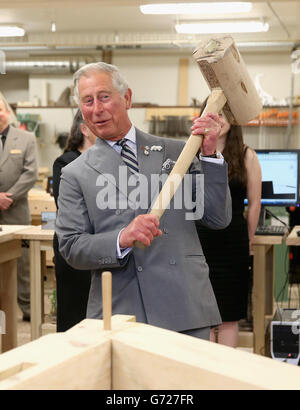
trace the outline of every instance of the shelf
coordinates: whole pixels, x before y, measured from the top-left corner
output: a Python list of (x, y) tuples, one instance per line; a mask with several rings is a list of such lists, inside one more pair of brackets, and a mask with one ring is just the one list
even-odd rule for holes
[[(132, 109), (146, 109), (146, 121), (151, 121), (152, 117), (157, 117), (160, 119), (164, 119), (168, 116), (188, 117), (191, 121), (196, 116), (198, 116), (201, 107), (197, 106), (165, 106), (153, 105), (146, 103), (132, 103)], [(288, 107), (282, 106), (265, 106), (259, 117), (243, 125), (243, 126), (247, 127), (288, 127)], [(15, 107), (19, 110), (20, 109), (24, 110), (29, 109), (77, 109), (77, 106), (54, 106), (49, 106)], [(294, 117), (292, 122), (292, 126), (296, 126), (299, 125), (297, 108), (300, 105), (294, 105)], [(282, 115), (284, 111), (286, 115)]]
[[(288, 125), (288, 121), (278, 120), (277, 122), (273, 121), (272, 123), (270, 120), (270, 122), (258, 120), (254, 120), (250, 121), (246, 124), (242, 126), (249, 127), (272, 127), (276, 128), (283, 127), (287, 127)], [(298, 121), (297, 120), (293, 120), (295, 121), (292, 121), (292, 126), (296, 126), (298, 125)]]
[(180, 117), (187, 116), (190, 120), (194, 117), (199, 115), (199, 112), (200, 108), (198, 107), (152, 107), (146, 109), (146, 120), (149, 121), (154, 117), (158, 117), (161, 119), (163, 119), (168, 116), (175, 116)]
[(56, 109), (76, 109), (79, 107), (75, 106), (54, 106), (51, 105), (47, 106), (16, 106), (15, 109), (47, 109), (51, 108)]

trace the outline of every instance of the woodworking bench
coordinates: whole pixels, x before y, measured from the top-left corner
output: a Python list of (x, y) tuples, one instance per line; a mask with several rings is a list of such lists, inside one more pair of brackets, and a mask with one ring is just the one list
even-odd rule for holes
[(53, 242), (54, 230), (41, 229), (41, 226), (29, 226), (15, 233), (15, 239), (22, 240), (28, 240), (30, 248), (30, 286), (31, 320), (31, 341), (41, 336), (43, 317), (44, 296), (43, 287), (43, 269), (46, 265), (46, 250), (53, 250)]
[(254, 237), (253, 248), (254, 253), (253, 266), (253, 288), (252, 292), (253, 314), (253, 349), (255, 354), (265, 355), (266, 351), (265, 342), (265, 336), (266, 326), (265, 322), (267, 316), (273, 317), (274, 311), (274, 282), (275, 272), (274, 249), (274, 245), (280, 245), (287, 238), (284, 236), (278, 236), (258, 235)]
[(4, 352), (17, 346), (17, 260), (21, 255), (21, 240), (15, 238), (14, 234), (18, 231), (22, 230), (25, 226), (13, 225), (2, 225), (0, 233), (0, 309), (1, 313), (0, 346), (0, 351)]

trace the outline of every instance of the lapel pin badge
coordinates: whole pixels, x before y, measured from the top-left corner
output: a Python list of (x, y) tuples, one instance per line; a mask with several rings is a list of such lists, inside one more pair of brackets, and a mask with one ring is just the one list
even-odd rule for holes
[(144, 154), (144, 155), (148, 156), (149, 154), (149, 146), (144, 146), (146, 147), (142, 147)]
[(148, 146), (143, 146), (142, 148), (144, 155), (148, 156), (149, 155), (151, 151), (160, 151), (162, 150), (162, 146), (158, 145), (154, 145), (150, 147)]
[(151, 146), (150, 150), (153, 151), (161, 151), (162, 150), (162, 146), (158, 145), (155, 145)]
[(176, 162), (172, 160), (169, 158), (163, 163), (162, 168), (162, 170), (168, 172), (170, 172), (173, 168)]

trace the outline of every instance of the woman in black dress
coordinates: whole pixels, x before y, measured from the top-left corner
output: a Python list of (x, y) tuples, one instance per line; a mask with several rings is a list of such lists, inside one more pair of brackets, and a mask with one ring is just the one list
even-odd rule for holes
[[(229, 186), (232, 198), (232, 220), (229, 226), (222, 230), (211, 230), (201, 226), (197, 226), (198, 233), (210, 271), (210, 278), (215, 294), (222, 319), (222, 324), (216, 328), (212, 329), (210, 340), (233, 347), (237, 347), (238, 339), (238, 321), (246, 317), (247, 313), (249, 278), (249, 254), (259, 217), (261, 192), (261, 171), (259, 162), (255, 151), (243, 143), (242, 130), (240, 126), (234, 126), (229, 124), (222, 114), (223, 123), (222, 129), (218, 142), (218, 149), (222, 154), (228, 165)], [(244, 216), (244, 198), (248, 198), (248, 208), (246, 220)]]
[[(55, 233), (53, 243), (56, 280), (57, 321), (57, 331), (62, 332), (67, 330), (82, 320), (86, 317), (86, 310), (91, 278), (91, 271), (77, 270), (68, 265), (59, 252), (58, 247), (58, 240)], [(75, 116), (67, 142), (63, 154), (56, 159), (53, 165), (53, 192), (57, 208), (57, 201), (59, 193), (59, 187), (62, 168), (77, 158), (86, 150), (94, 144), (96, 138), (91, 132), (85, 124), (80, 111), (78, 110)]]

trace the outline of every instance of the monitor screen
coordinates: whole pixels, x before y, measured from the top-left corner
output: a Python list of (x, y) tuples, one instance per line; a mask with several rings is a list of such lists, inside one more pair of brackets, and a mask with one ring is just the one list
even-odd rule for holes
[[(299, 204), (299, 172), (300, 150), (277, 150), (256, 150), (257, 155), (261, 166), (262, 174), (262, 193), (261, 204), (265, 206), (290, 206)], [(247, 205), (247, 200), (244, 201)]]

